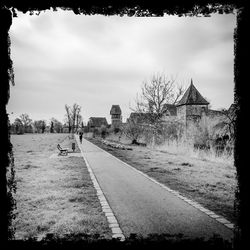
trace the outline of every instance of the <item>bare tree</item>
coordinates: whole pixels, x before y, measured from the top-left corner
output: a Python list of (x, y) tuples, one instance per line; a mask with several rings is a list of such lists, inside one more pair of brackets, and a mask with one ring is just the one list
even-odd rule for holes
[(132, 110), (140, 114), (146, 114), (148, 115), (143, 117), (147, 117), (147, 122), (151, 124), (157, 124), (163, 116), (165, 109), (165, 104), (176, 104), (179, 100), (184, 91), (184, 87), (180, 85), (177, 85), (175, 79), (166, 77), (164, 74), (156, 74), (152, 76), (151, 81), (144, 81), (141, 90), (141, 95), (136, 97), (136, 107)]
[(41, 125), (41, 129), (43, 134), (44, 133), (46, 128), (46, 124), (45, 120), (42, 120)]
[(82, 118), (80, 114), (81, 108), (78, 104), (74, 104), (72, 108), (72, 114), (73, 126), (73, 130), (74, 132), (78, 130), (79, 124), (80, 126), (81, 120)]
[(80, 113), (79, 115), (78, 113), (77, 118), (76, 125), (76, 129), (78, 132), (80, 128), (82, 131), (83, 127), (83, 119)]
[(66, 114), (66, 118), (68, 125), (69, 129), (69, 133), (71, 132), (73, 133), (78, 129), (79, 125), (81, 122), (82, 118), (80, 114), (81, 108), (78, 104), (74, 103), (72, 107), (71, 107), (66, 104), (65, 106)]
[(223, 115), (220, 120), (214, 127), (214, 129), (218, 129), (222, 132), (220, 133), (225, 135), (228, 134), (231, 140), (234, 141), (235, 137), (236, 116), (236, 112), (238, 107), (235, 104), (231, 109), (227, 110), (228, 109), (222, 109), (221, 111)]
[(65, 107), (66, 113), (66, 120), (68, 127), (69, 131), (67, 132), (71, 133), (72, 125), (71, 114), (70, 105), (69, 107), (66, 103)]
[(62, 133), (63, 129), (63, 124), (61, 122), (54, 118), (51, 118), (51, 126), (53, 122), (53, 131), (57, 133)]

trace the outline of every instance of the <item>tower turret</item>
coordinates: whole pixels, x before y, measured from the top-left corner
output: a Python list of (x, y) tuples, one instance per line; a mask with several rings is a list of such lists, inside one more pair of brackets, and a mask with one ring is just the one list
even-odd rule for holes
[(114, 128), (120, 128), (120, 127), (122, 123), (122, 118), (121, 113), (122, 115), (121, 109), (119, 105), (112, 105), (110, 112), (111, 118), (111, 126)]
[(177, 116), (188, 125), (188, 123), (193, 122), (200, 122), (202, 118), (204, 120), (208, 111), (208, 106), (209, 102), (201, 95), (194, 85), (192, 80), (191, 78), (191, 83), (189, 87), (184, 94), (180, 101), (178, 102), (177, 107)]

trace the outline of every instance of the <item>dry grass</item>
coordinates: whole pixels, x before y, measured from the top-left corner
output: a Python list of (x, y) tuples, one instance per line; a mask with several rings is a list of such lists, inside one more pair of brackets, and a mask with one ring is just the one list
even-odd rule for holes
[[(17, 216), (14, 222), (16, 229), (15, 235), (16, 239), (23, 239), (31, 237), (43, 238), (48, 232), (62, 237), (66, 234), (99, 234), (106, 238), (111, 238), (111, 233), (106, 218), (103, 213), (94, 189), (85, 164), (83, 158), (75, 155), (67, 157), (59, 157), (49, 158), (53, 154), (58, 154), (56, 146), (59, 142), (62, 147), (71, 148), (71, 143), (75, 142), (73, 138), (66, 134), (26, 134), (24, 135), (11, 135), (11, 141), (14, 147), (15, 166), (17, 185), (17, 191), (15, 196), (17, 203)], [(80, 152), (78, 146), (75, 152)]]
[[(170, 145), (169, 149), (166, 145), (159, 147), (144, 147), (132, 146), (134, 150), (130, 151), (109, 148), (98, 141), (99, 140), (92, 139), (88, 139), (122, 160), (152, 177), (164, 184), (190, 198), (198, 202), (204, 206), (234, 222), (236, 221), (234, 213), (234, 206), (236, 183), (236, 170), (232, 161), (228, 160), (213, 160), (212, 157), (199, 157), (198, 152), (188, 151), (186, 147), (177, 147), (177, 145)], [(116, 138), (112, 137), (113, 141)]]
[(233, 164), (234, 160), (233, 154), (228, 154), (225, 149), (221, 154), (217, 154), (215, 149), (211, 148), (207, 150), (196, 149), (194, 148), (192, 143), (185, 142), (181, 141), (180, 142), (176, 141), (169, 141), (157, 146), (148, 146), (154, 150), (166, 151), (167, 153), (171, 153), (173, 154), (187, 156), (205, 161), (214, 162), (231, 165)]
[(125, 144), (129, 144), (131, 143), (131, 139), (130, 139), (125, 136), (119, 136), (119, 134), (114, 134), (112, 133), (105, 138), (110, 141), (119, 142)]

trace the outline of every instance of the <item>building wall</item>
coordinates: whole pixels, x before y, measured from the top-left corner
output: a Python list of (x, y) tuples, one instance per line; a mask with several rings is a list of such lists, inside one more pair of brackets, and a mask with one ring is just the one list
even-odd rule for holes
[(202, 112), (201, 114), (201, 118), (200, 125), (203, 129), (207, 129), (207, 121), (208, 123), (207, 118), (207, 112)]
[(177, 109), (177, 114), (178, 120), (184, 123), (186, 123), (186, 105), (181, 105), (183, 106), (178, 106)]
[(116, 128), (120, 127), (121, 123), (122, 123), (121, 120), (112, 120), (112, 125), (115, 129)]
[(194, 126), (201, 129), (205, 131), (207, 126), (207, 121), (206, 117), (208, 112), (208, 106), (206, 105), (187, 105), (186, 108), (186, 119), (187, 129), (188, 129), (193, 126), (194, 128)]
[(112, 126), (114, 128), (119, 128), (120, 127), (122, 123), (122, 119), (121, 115), (113, 115), (111, 116)]
[(223, 117), (223, 113), (221, 111), (215, 110), (210, 110), (212, 109), (208, 110), (208, 115), (207, 113), (208, 117), (212, 118)]
[(208, 108), (207, 105), (186, 105), (186, 115), (189, 116), (200, 116), (200, 117), (202, 116), (202, 112), (208, 113), (206, 112), (208, 112)]

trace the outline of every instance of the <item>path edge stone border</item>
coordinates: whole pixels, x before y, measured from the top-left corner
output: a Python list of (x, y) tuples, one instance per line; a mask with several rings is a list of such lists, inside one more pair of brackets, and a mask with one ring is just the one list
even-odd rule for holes
[(97, 195), (103, 211), (106, 217), (110, 228), (112, 232), (112, 238), (117, 238), (121, 240), (119, 241), (124, 241), (125, 239), (125, 237), (122, 231), (114, 214), (102, 190), (96, 178), (94, 173), (91, 168), (87, 160), (84, 155), (81, 147), (79, 144), (79, 142), (75, 134), (75, 139), (81, 152), (81, 154), (86, 164), (88, 172), (89, 172), (90, 176), (91, 179), (95, 189), (96, 189)]
[(175, 191), (163, 184), (152, 178), (146, 174), (139, 170), (133, 167), (127, 163), (121, 160), (110, 153), (99, 147), (93, 143), (89, 141), (87, 141), (97, 147), (111, 156), (117, 160), (123, 163), (130, 168), (138, 173), (142, 175), (153, 182), (159, 185), (166, 190), (183, 200), (198, 210), (204, 213), (210, 217), (226, 227), (231, 230), (233, 230), (235, 227), (234, 223), (231, 222), (226, 219), (222, 216), (218, 215), (212, 211), (203, 207), (202, 205), (197, 202), (191, 200), (182, 195), (177, 191)]

